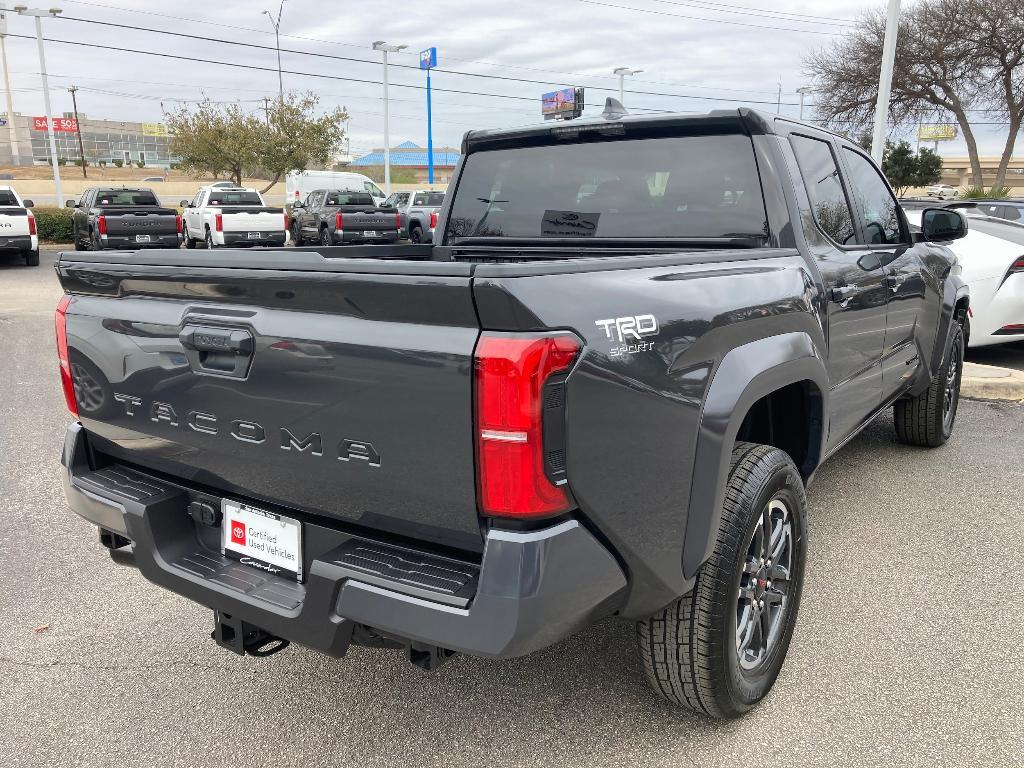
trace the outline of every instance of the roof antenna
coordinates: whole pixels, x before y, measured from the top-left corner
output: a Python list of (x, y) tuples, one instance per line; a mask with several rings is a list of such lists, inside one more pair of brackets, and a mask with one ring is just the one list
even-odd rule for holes
[(605, 120), (617, 120), (630, 114), (619, 100), (612, 97), (607, 97), (604, 109), (601, 115)]

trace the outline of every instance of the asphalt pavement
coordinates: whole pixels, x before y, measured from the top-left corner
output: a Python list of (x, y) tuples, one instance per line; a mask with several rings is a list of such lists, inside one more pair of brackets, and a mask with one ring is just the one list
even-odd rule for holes
[(0, 766), (486, 766), (731, 766), (804, 765), (852, 766), (1021, 765), (1024, 760), (1024, 687), (1021, 597), (1024, 593), (1024, 471), (1024, 406), (963, 400), (953, 440), (939, 450), (912, 449), (896, 444), (889, 414), (883, 415), (822, 468), (810, 490), (809, 563), (799, 621), (787, 661), (773, 692), (756, 712), (725, 724), (687, 715), (653, 698), (643, 678), (630, 625), (611, 619), (530, 657), (500, 663), (458, 656), (432, 675), (411, 667), (396, 651), (354, 649), (340, 662), (297, 647), (266, 660), (233, 656), (212, 644), (210, 611), (146, 583), (135, 570), (115, 565), (98, 545), (94, 529), (66, 510), (59, 479), (59, 452), (68, 418), (59, 388), (52, 313), (59, 296), (50, 252), (38, 269), (0, 262), (0, 719)]

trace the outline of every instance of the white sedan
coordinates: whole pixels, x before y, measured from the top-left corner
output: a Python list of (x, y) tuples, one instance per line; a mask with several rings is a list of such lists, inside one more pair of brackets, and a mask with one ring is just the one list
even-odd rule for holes
[(929, 197), (935, 197), (941, 200), (955, 198), (959, 198), (959, 189), (947, 184), (937, 184), (926, 187), (926, 195)]
[[(965, 237), (948, 244), (962, 266), (964, 279), (970, 287), (970, 305), (968, 331), (968, 347), (978, 347), (1024, 340), (1024, 226), (974, 214), (971, 209), (963, 209), (968, 218), (968, 232)], [(921, 210), (906, 210), (911, 227), (920, 230)]]

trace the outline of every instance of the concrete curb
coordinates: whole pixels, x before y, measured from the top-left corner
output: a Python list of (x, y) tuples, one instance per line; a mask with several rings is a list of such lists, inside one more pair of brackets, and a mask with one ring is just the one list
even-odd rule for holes
[(998, 367), (965, 362), (961, 382), (961, 393), (963, 397), (993, 400), (1018, 401), (1024, 402), (1024, 372)]

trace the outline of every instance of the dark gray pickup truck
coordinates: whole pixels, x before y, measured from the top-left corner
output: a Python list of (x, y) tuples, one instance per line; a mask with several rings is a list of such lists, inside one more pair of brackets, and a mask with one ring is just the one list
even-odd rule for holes
[(395, 210), (377, 206), (369, 193), (327, 189), (311, 191), (303, 202), (297, 202), (292, 206), (290, 227), (293, 244), (300, 247), (310, 241), (326, 246), (354, 243), (395, 243), (399, 238), (401, 227), (401, 218)]
[(79, 201), (67, 200), (66, 206), (74, 209), (72, 215), (73, 240), (76, 250), (136, 249), (149, 248), (176, 248), (181, 244), (182, 218), (175, 209), (162, 207), (155, 193), (149, 188), (99, 188), (86, 189)]
[(153, 582), (213, 609), (214, 640), (237, 653), (271, 654), (292, 641), (340, 657), (351, 644), (399, 649), (427, 670), (457, 652), (498, 659), (529, 654), (611, 615), (635, 622), (640, 656), (655, 690), (670, 701), (719, 718), (741, 715), (766, 695), (780, 671), (796, 621), (809, 547), (804, 489), (820, 465), (884, 409), (894, 407), (896, 436), (908, 445), (940, 446), (952, 433), (957, 408), (968, 294), (946, 242), (965, 234), (966, 222), (956, 211), (931, 210), (916, 236), (878, 169), (856, 144), (817, 128), (746, 110), (691, 116), (623, 116), (613, 103), (601, 118), (521, 129), (469, 132), (432, 245), (198, 254), (186, 251), (62, 254), (56, 267), (65, 292), (56, 314), (61, 375), (72, 422), (63, 451), (64, 483), (70, 508), (99, 528), (101, 544)]

